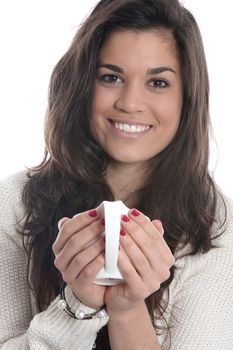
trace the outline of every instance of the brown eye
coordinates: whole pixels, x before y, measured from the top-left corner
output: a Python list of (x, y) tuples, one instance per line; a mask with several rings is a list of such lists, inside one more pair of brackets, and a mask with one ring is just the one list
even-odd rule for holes
[(111, 74), (107, 74), (100, 76), (99, 80), (103, 82), (105, 82), (111, 84), (118, 83), (122, 83), (122, 79), (119, 77), (115, 75)]
[(153, 87), (153, 88), (157, 88), (162, 89), (167, 87), (170, 85), (164, 80), (159, 79), (155, 79), (151, 81), (150, 80), (149, 85)]

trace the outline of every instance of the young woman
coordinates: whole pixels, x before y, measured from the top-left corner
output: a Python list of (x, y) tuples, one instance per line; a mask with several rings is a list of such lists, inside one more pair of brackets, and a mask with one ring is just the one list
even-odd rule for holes
[[(101, 0), (79, 29), (69, 49), (56, 66), (52, 74), (45, 125), (46, 154), (42, 163), (37, 167), (9, 178), (1, 183), (0, 274), (1, 309), (0, 349), (70, 349), (87, 350), (91, 349), (190, 350), (230, 350), (233, 346), (233, 311), (232, 294), (233, 286), (232, 241), (233, 225), (233, 203), (221, 194), (208, 171), (210, 121), (208, 107), (209, 90), (206, 63), (200, 32), (193, 16), (176, 0)], [(131, 210), (122, 217), (121, 225), (118, 266), (126, 282), (115, 286), (101, 286), (94, 283), (95, 277), (104, 265), (104, 242), (102, 235), (104, 224), (98, 207), (102, 201), (121, 199)]]

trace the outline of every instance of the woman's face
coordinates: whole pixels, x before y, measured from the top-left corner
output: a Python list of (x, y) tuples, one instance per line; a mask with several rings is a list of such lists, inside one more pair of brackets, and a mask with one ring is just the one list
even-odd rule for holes
[(170, 33), (164, 30), (153, 30), (140, 32), (128, 31), (113, 32), (106, 40), (99, 53), (98, 72), (95, 84), (91, 116), (91, 130), (94, 137), (97, 142), (111, 158), (115, 162), (123, 164), (141, 164), (161, 152), (172, 140), (179, 125), (182, 106), (182, 82), (180, 65), (174, 42)]

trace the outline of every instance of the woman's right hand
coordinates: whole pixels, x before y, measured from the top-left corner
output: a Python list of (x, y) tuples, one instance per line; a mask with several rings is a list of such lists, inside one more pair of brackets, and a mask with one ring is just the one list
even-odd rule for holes
[(104, 265), (104, 237), (102, 233), (104, 229), (103, 223), (99, 211), (94, 209), (75, 215), (72, 219), (64, 218), (60, 220), (58, 224), (59, 232), (52, 248), (55, 255), (55, 259), (54, 263), (57, 269), (61, 272), (63, 279), (70, 287), (77, 298), (84, 304), (92, 308), (97, 309), (104, 305), (104, 296), (106, 288), (105, 286), (100, 286), (93, 283), (95, 277)]

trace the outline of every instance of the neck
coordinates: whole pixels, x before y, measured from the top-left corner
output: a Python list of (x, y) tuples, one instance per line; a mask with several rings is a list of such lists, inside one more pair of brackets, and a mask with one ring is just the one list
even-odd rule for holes
[(146, 172), (147, 170), (145, 166), (134, 164), (122, 164), (111, 162), (108, 167), (107, 172), (107, 180), (114, 194), (116, 200), (122, 200), (127, 206), (132, 207), (135, 200), (134, 193), (142, 187), (145, 182), (146, 176)]

